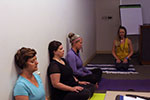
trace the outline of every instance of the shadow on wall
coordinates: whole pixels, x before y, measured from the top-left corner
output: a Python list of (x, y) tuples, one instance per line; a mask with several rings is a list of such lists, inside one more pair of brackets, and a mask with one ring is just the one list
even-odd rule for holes
[[(12, 64), (11, 68), (10, 79), (10, 83), (12, 87), (13, 85), (13, 88), (15, 84), (19, 74), (21, 73), (21, 71), (17, 66), (15, 63), (14, 59), (13, 58), (12, 62), (11, 66)], [(10, 99), (15, 100), (13, 96), (13, 89), (14, 88), (10, 89), (9, 98), (9, 100), (12, 100)]]
[(49, 91), (50, 86), (48, 81), (48, 77), (46, 72), (45, 83), (45, 91), (47, 99), (50, 100), (50, 89)]

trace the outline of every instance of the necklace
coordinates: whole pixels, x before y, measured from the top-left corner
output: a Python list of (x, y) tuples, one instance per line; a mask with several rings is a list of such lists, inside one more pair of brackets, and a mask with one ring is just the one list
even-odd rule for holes
[(123, 52), (125, 49), (125, 39), (121, 39), (120, 42), (120, 50)]

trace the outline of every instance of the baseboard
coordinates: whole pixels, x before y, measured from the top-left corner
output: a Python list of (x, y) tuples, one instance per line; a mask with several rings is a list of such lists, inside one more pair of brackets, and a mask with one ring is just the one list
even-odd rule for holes
[(96, 51), (96, 54), (112, 54), (112, 51)]
[(93, 54), (93, 55), (86, 60), (83, 64), (83, 66), (87, 65), (96, 55), (96, 53)]

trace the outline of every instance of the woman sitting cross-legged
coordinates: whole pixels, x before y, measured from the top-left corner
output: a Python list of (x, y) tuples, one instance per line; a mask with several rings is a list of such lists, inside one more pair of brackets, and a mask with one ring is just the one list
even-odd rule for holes
[(113, 43), (112, 53), (115, 59), (115, 62), (117, 70), (122, 70), (127, 71), (129, 66), (129, 61), (131, 60), (129, 60), (133, 54), (133, 52), (132, 41), (128, 38), (127, 37), (127, 31), (125, 27), (121, 26), (120, 26), (118, 30), (117, 37), (116, 41), (115, 39)]
[(64, 54), (64, 50), (61, 42), (57, 41), (54, 41), (50, 42), (48, 50), (49, 50), (50, 59), (50, 63), (48, 68), (47, 71), (48, 78), (51, 96), (51, 100), (87, 100), (93, 95), (94, 89), (94, 85), (89, 83), (90, 82), (82, 81), (78, 81), (78, 79), (73, 76), (73, 72), (70, 66), (66, 63), (65, 59), (62, 58)]
[(87, 81), (91, 83), (96, 85), (97, 88), (98, 86), (98, 85), (101, 79), (102, 75), (102, 70), (99, 68), (94, 69), (90, 70), (88, 69), (84, 66), (83, 65), (82, 59), (81, 59), (80, 55), (80, 51), (82, 48), (82, 43), (83, 41), (81, 37), (80, 36), (80, 35), (73, 33), (69, 33), (68, 36), (70, 40), (71, 45), (71, 49), (68, 52), (66, 56), (66, 60), (68, 64), (69, 64), (72, 69), (74, 74), (79, 80), (83, 81)]

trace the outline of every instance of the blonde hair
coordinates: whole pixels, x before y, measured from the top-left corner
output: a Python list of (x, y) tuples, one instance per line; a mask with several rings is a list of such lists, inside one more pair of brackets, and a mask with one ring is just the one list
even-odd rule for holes
[(80, 36), (80, 35), (70, 32), (68, 35), (69, 40), (70, 38), (70, 43), (73, 44), (74, 42), (78, 42), (78, 39), (82, 38)]

